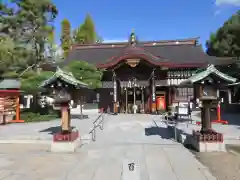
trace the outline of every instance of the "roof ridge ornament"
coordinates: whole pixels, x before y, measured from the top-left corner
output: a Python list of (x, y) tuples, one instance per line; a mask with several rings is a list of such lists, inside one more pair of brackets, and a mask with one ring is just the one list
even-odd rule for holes
[(133, 28), (132, 31), (130, 35), (129, 41), (131, 45), (131, 46), (135, 47), (136, 45), (136, 40), (137, 42), (136, 37), (134, 30)]

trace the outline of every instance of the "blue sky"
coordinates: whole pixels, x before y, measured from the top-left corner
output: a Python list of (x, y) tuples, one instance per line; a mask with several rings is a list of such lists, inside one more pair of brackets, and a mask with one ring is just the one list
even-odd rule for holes
[(104, 0), (89, 0), (85, 1), (75, 0), (52, 0), (57, 6), (60, 11), (55, 23), (56, 27), (56, 39), (59, 39), (61, 28), (61, 22), (65, 17), (71, 22), (72, 28), (77, 28), (83, 21), (87, 13), (91, 15), (95, 23), (97, 32), (106, 41), (122, 41), (128, 39), (128, 35), (130, 34), (133, 28), (139, 40), (160, 40), (177, 39), (195, 37), (200, 37), (200, 43), (205, 44), (205, 41), (208, 39), (210, 32), (214, 32), (227, 19), (240, 8), (240, 0), (165, 0), (167, 1), (159, 0), (144, 0), (140, 1), (132, 0), (120, 0), (116, 1)]

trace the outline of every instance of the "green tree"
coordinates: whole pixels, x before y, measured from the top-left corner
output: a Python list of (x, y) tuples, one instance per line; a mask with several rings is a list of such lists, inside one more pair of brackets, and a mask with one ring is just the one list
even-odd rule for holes
[(98, 69), (94, 66), (84, 61), (72, 61), (72, 62), (68, 64), (65, 68), (67, 71), (72, 72), (75, 77), (79, 80), (87, 84), (91, 87), (93, 88), (97, 88), (101, 87), (101, 85), (102, 71)]
[(209, 39), (206, 44), (207, 48), (207, 52), (209, 55), (231, 57), (235, 57), (239, 58), (240, 56), (240, 11), (239, 11), (234, 14), (224, 23), (222, 27), (219, 28), (216, 32), (211, 34)]
[(38, 87), (40, 84), (41, 83), (52, 76), (55, 73), (47, 71), (42, 71), (41, 73), (37, 74), (33, 71), (29, 71), (25, 73), (21, 78), (21, 89), (27, 92), (30, 92), (35, 93), (39, 91), (39, 89)]
[(0, 3), (0, 60), (1, 64), (0, 69), (1, 73), (1, 77), (11, 77), (20, 78), (22, 83), (22, 88), (27, 91), (37, 91), (37, 85), (50, 76), (51, 72), (44, 72), (36, 73), (37, 68), (39, 63), (47, 61), (46, 51), (49, 47), (51, 49), (54, 42), (54, 29), (53, 22), (57, 14), (57, 9), (55, 5), (49, 0), (12, 0), (10, 6), (6, 4)]
[(61, 24), (62, 28), (61, 37), (61, 45), (63, 52), (64, 59), (65, 58), (67, 58), (68, 54), (69, 50), (70, 52), (72, 40), (71, 39), (71, 27), (70, 22), (66, 19), (64, 19)]
[(85, 19), (83, 24), (82, 24), (75, 30), (74, 31), (73, 35), (74, 43), (79, 44), (93, 44), (98, 43), (102, 41), (102, 39), (97, 33), (95, 27), (94, 22), (89, 14), (88, 14)]
[(239, 63), (240, 53), (240, 11), (238, 11), (229, 18), (216, 32), (217, 33), (211, 33), (209, 40), (206, 43), (207, 51), (206, 51), (208, 55), (212, 56), (223, 57), (233, 57), (239, 60), (235, 63), (227, 66), (223, 66), (219, 67), (221, 71), (225, 72), (229, 75), (234, 76), (238, 78), (240, 77), (239, 69), (240, 61)]
[[(68, 64), (65, 68), (65, 69), (73, 74), (75, 78), (87, 84), (92, 88), (97, 88), (101, 87), (101, 85), (102, 71), (98, 69), (94, 66), (84, 61), (72, 61), (72, 62)], [(79, 100), (80, 108), (80, 113), (82, 117), (83, 115), (82, 108), (82, 104), (81, 100)]]
[(0, 14), (2, 15), (0, 18), (1, 29), (1, 33), (9, 36), (13, 39), (15, 46), (14, 53), (17, 53), (17, 58), (22, 57), (26, 60), (23, 63), (27, 65), (37, 64), (45, 60), (44, 54), (46, 49), (47, 38), (50, 32), (51, 33), (53, 29), (53, 25), (52, 23), (55, 18), (57, 14), (57, 10), (54, 4), (49, 0), (40, 0), (42, 1), (34, 0), (12, 0), (12, 5), (13, 3), (14, 8), (10, 8), (10, 7), (2, 3), (0, 7)]

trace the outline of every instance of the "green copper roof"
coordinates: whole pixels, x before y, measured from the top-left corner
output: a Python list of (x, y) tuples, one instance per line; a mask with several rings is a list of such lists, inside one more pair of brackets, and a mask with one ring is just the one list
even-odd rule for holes
[(228, 82), (233, 83), (237, 81), (237, 79), (233, 77), (227, 75), (223, 73), (216, 69), (214, 65), (209, 65), (205, 70), (198, 73), (192, 76), (186, 80), (184, 80), (184, 81), (180, 83), (183, 84), (190, 84), (195, 83), (202, 80), (212, 74), (213, 74), (226, 81), (230, 81)]
[(56, 81), (58, 79), (60, 79), (65, 82), (74, 86), (76, 86), (76, 88), (88, 88), (88, 85), (87, 84), (80, 81), (75, 78), (71, 72), (68, 72), (64, 71), (58, 67), (54, 75), (48, 79), (42, 82), (39, 87), (42, 87), (43, 88), (50, 85)]

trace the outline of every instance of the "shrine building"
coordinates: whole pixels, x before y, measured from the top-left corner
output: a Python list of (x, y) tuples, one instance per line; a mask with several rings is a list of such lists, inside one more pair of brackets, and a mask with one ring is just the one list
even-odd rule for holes
[(153, 41), (138, 41), (134, 33), (130, 33), (129, 42), (106, 43), (83, 45), (74, 45), (65, 63), (75, 60), (85, 61), (96, 66), (96, 67), (104, 70), (102, 78), (102, 87), (98, 89), (96, 98), (100, 108), (108, 109), (112, 112), (132, 113), (134, 107), (138, 113), (153, 113), (157, 111), (166, 110), (175, 102), (181, 100), (185, 100), (189, 101), (194, 98), (195, 91), (193, 87), (189, 85), (183, 86), (179, 86), (180, 83), (195, 74), (197, 69), (201, 68), (205, 68), (209, 65), (226, 65), (232, 62), (232, 59), (220, 58), (206, 55), (203, 50), (201, 44), (198, 44), (198, 38), (194, 38), (175, 40)]

